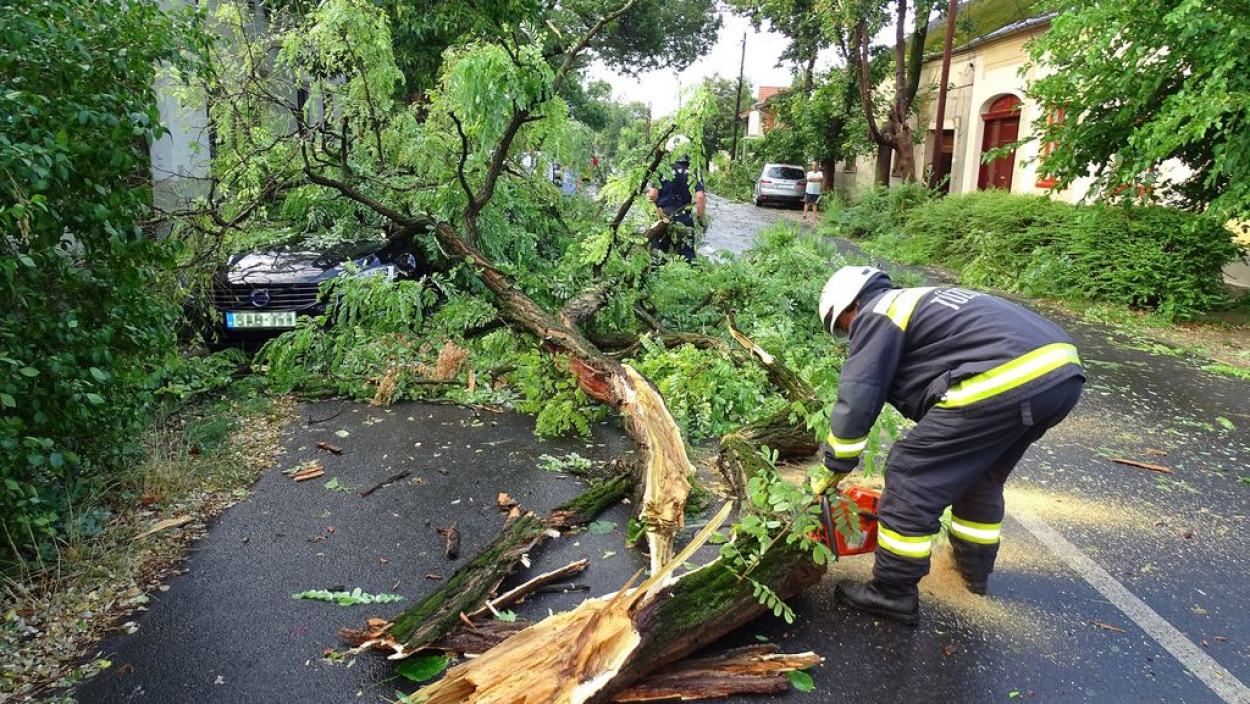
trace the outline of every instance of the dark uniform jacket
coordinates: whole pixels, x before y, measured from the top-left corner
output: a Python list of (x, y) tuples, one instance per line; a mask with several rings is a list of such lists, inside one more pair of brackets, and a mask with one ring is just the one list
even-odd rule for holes
[[(655, 204), (670, 218), (689, 227), (693, 227), (693, 219), (691, 215), (691, 205), (693, 201), (690, 184), (690, 175), (688, 169), (678, 165), (674, 167), (673, 177), (669, 179), (661, 179), (654, 185), (659, 192)], [(704, 192), (704, 184), (700, 181), (695, 181), (694, 192)]]
[(850, 471), (857, 465), (872, 426), (887, 401), (909, 419), (919, 420), (934, 407), (984, 412), (1042, 392), (1069, 378), (1084, 375), (1073, 341), (1056, 325), (1030, 310), (989, 294), (958, 288), (897, 288), (884, 273), (875, 276), (861, 294), (859, 311), (851, 325), (849, 356), (842, 367), (829, 438), (835, 471)]

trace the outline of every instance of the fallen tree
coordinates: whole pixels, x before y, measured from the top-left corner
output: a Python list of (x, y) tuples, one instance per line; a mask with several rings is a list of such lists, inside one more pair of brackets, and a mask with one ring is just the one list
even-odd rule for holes
[[(454, 668), (429, 701), (457, 701), (470, 690), (504, 701), (505, 672), (521, 663), (536, 689), (552, 696), (532, 701), (606, 701), (641, 676), (690, 653), (764, 612), (784, 613), (782, 600), (819, 580), (825, 555), (806, 538), (807, 505), (770, 472), (779, 448), (796, 457), (815, 449), (805, 425), (817, 395), (798, 375), (734, 328), (731, 334), (755, 361), (733, 369), (758, 366), (785, 402), (766, 418), (726, 437), (723, 465), (767, 482), (735, 480), (750, 508), (715, 562), (675, 578), (670, 575), (694, 553), (695, 543), (673, 559), (673, 541), (682, 524), (692, 465), (679, 424), (658, 388), (633, 364), (622, 362), (592, 343), (586, 330), (633, 333), (644, 314), (636, 308), (652, 264), (637, 231), (650, 229), (645, 218), (629, 223), (630, 206), (665, 160), (664, 139), (603, 192), (622, 201), (612, 222), (570, 237), (521, 206), (538, 187), (513, 157), (523, 147), (560, 149), (567, 113), (558, 95), (591, 43), (638, 1), (624, 0), (574, 34), (534, 27), (538, 37), (510, 35), (450, 51), (439, 91), (418, 109), (394, 103), (396, 75), (385, 17), (359, 0), (328, 0), (307, 15), (274, 15), (279, 32), (257, 44), (278, 46), (277, 73), (312, 86), (321, 108), (294, 104), (268, 86), (267, 50), (237, 53), (205, 93), (221, 100), (210, 111), (224, 145), (216, 185), (195, 227), (220, 234), (259, 214), (308, 201), (335, 208), (397, 236), (423, 240), (437, 256), (431, 283), (442, 292), (437, 310), (428, 289), (397, 287), (378, 293), (379, 282), (343, 280), (333, 333), (354, 344), (324, 347), (327, 333), (308, 324), (261, 354), (275, 377), (295, 361), (324, 355), (322, 380), (355, 359), (355, 372), (386, 380), (386, 400), (412, 387), (445, 394), (456, 385), (404, 377), (423, 367), (414, 360), (439, 345), (405, 339), (415, 330), (461, 344), (509, 349), (516, 375), (532, 374), (538, 349), (565, 375), (563, 383), (549, 374), (531, 394), (550, 406), (596, 401), (617, 412), (634, 443), (652, 576), (637, 589), (627, 588), (519, 632), (472, 663)], [(548, 530), (582, 520), (603, 503), (546, 517), (515, 515), (492, 543), (442, 587), (391, 623), (371, 629), (405, 656), (447, 637), (492, 595), (517, 562)], [(364, 322), (353, 302), (357, 291), (401, 297), (406, 318)], [(700, 161), (699, 98), (694, 98), (672, 128), (691, 137), (696, 164)], [(236, 3), (223, 3), (220, 20), (242, 38), (252, 31)], [(238, 121), (238, 117), (285, 111), (294, 127)], [(529, 255), (544, 241), (559, 249), (555, 265)], [(548, 240), (518, 243), (512, 232), (548, 231)], [(781, 506), (800, 515), (762, 520)], [(597, 493), (596, 501), (609, 501), (622, 485)], [(467, 394), (477, 393), (471, 366)], [(469, 330), (491, 330), (478, 339)]]
[[(693, 556), (729, 516), (731, 504), (727, 504), (678, 556), (636, 588), (629, 584), (615, 594), (586, 601), (573, 610), (552, 616), (519, 632), (478, 657), (452, 668), (440, 681), (419, 691), (416, 696), (429, 704), (448, 704), (480, 701), (596, 703), (612, 701), (615, 695), (645, 674), (683, 658), (764, 613), (765, 607), (756, 599), (751, 583), (716, 561), (671, 580), (670, 574)], [(768, 582), (780, 598), (787, 598), (818, 582), (824, 571), (804, 549), (791, 544), (769, 552), (755, 567), (755, 583)]]

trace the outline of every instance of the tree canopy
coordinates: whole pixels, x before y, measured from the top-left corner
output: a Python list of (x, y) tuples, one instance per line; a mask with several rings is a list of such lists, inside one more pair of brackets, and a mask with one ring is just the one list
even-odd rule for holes
[[(1037, 120), (1038, 139), (1044, 144), (1040, 171), (1058, 178), (1057, 188), (1092, 173), (1096, 190), (1106, 194), (1121, 192), (1168, 200), (1191, 209), (1208, 209), (1225, 218), (1250, 219), (1250, 54), (1235, 49), (1232, 44), (1250, 35), (1250, 14), (1245, 3), (1215, 3), (1184, 0), (1090, 0), (1075, 6), (1063, 4), (1049, 31), (1033, 42), (1029, 51), (1035, 67), (1045, 66), (1048, 74), (1032, 83), (1028, 92), (1059, 119)], [(1193, 170), (1192, 175), (1174, 188), (1156, 187), (1157, 174), (1172, 159)]]

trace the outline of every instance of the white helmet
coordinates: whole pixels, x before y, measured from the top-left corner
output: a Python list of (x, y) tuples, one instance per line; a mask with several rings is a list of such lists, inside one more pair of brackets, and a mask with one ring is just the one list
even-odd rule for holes
[(819, 313), (822, 324), (827, 331), (837, 337), (843, 337), (844, 333), (836, 328), (835, 323), (838, 317), (854, 303), (865, 286), (876, 274), (883, 273), (878, 268), (862, 266), (843, 266), (829, 278), (822, 291), (819, 304)]

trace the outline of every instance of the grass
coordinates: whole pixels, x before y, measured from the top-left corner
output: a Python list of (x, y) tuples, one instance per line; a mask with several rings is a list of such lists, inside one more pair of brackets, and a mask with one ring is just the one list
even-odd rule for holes
[[(60, 557), (53, 565), (23, 564), (0, 583), (0, 701), (73, 701), (67, 690), (83, 679), (112, 665), (101, 655), (80, 659), (104, 633), (148, 601), (148, 593), (159, 588), (164, 575), (182, 559), (187, 545), (205, 532), (205, 521), (248, 495), (248, 488), (277, 452), (282, 425), (293, 416), (293, 407), (286, 399), (269, 400), (253, 384), (241, 383), (225, 394), (197, 403), (156, 424), (146, 435), (144, 460), (87, 503), (100, 518), (95, 529), (68, 536), (60, 546)], [(189, 515), (191, 523), (136, 540), (138, 534), (162, 520)]]

